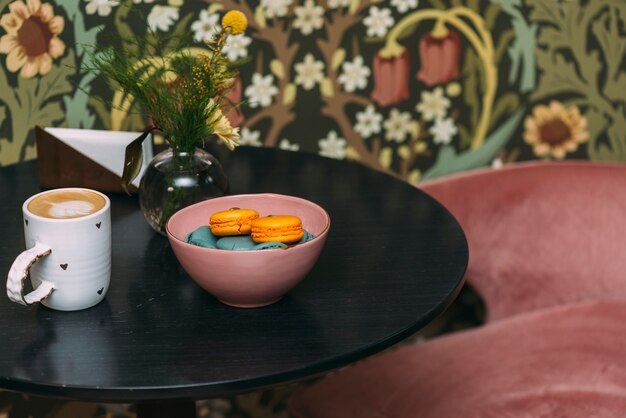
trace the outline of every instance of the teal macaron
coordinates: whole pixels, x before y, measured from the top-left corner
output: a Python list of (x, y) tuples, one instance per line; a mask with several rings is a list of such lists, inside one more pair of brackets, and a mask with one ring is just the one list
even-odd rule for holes
[[(238, 250), (242, 251), (286, 248), (288, 245), (278, 242), (255, 243), (249, 235), (217, 237), (211, 231), (209, 226), (202, 226), (188, 234), (185, 240), (188, 243), (202, 247), (227, 250)], [(305, 230), (303, 238), (295, 244), (300, 244), (309, 241), (315, 237)]]
[(199, 246), (209, 248), (217, 248), (217, 240), (215, 236), (211, 232), (209, 226), (201, 226), (188, 234), (185, 241), (188, 243)]
[(220, 238), (217, 241), (216, 247), (219, 249), (228, 250), (243, 250), (241, 251), (253, 250), (256, 244), (250, 237), (249, 235), (244, 235), (242, 236), (228, 236)]

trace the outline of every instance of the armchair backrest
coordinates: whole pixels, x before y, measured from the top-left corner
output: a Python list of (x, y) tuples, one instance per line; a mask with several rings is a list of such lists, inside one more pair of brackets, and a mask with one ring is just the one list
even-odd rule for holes
[(574, 162), (552, 163), (546, 161), (508, 165), (500, 169), (487, 169), (463, 173), (420, 184), (420, 188), (441, 202), (457, 217), (468, 237), (470, 252), (467, 281), (485, 300), (488, 322), (526, 311), (583, 300), (611, 298), (626, 299), (626, 165)]

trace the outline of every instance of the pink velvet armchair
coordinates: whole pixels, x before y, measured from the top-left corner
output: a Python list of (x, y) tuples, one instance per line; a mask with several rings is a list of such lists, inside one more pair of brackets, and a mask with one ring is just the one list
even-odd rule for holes
[(465, 280), (484, 298), (488, 322), (524, 312), (579, 301), (606, 298), (626, 299), (626, 279), (624, 273), (626, 248), (626, 165), (579, 162), (530, 162), (506, 166), (500, 169), (487, 169), (450, 176), (421, 185), (422, 189), (438, 200), (456, 216), (466, 232), (470, 250), (470, 258)]
[(290, 401), (291, 412), (299, 418), (338, 417), (501, 418), (621, 417), (626, 416), (626, 234), (626, 166), (583, 162), (548, 163), (534, 162), (464, 173), (426, 183), (419, 186), (448, 207), (465, 229), (470, 247), (470, 258), (466, 280), (484, 298), (488, 323), (479, 327), (449, 334), (415, 345), (404, 346), (353, 365), (295, 394)]

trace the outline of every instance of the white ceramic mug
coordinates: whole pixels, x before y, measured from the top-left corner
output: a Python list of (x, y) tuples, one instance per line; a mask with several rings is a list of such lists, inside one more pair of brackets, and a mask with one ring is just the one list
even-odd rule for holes
[[(45, 306), (57, 310), (70, 311), (88, 308), (97, 304), (104, 298), (109, 287), (111, 271), (111, 235), (110, 202), (107, 196), (94, 190), (77, 188), (66, 188), (46, 191), (30, 197), (22, 206), (26, 249), (17, 257), (10, 269), (7, 281), (7, 295), (11, 301), (24, 305), (40, 302)], [(29, 294), (23, 295), (25, 281), (30, 276), (33, 289)]]

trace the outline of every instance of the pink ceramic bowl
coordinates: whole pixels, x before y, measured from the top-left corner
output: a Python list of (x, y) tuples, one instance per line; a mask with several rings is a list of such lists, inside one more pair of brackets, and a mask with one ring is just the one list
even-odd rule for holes
[[(258, 307), (268, 305), (277, 301), (307, 275), (315, 263), (325, 243), (330, 225), (330, 217), (324, 209), (308, 200), (291, 196), (275, 194), (250, 194), (220, 197), (201, 202), (185, 208), (177, 212), (169, 219), (166, 230), (169, 241), (180, 263), (193, 280), (223, 303), (238, 307)], [(260, 216), (287, 214), (298, 216), (302, 221), (304, 229), (315, 236), (313, 240), (284, 249), (271, 249), (252, 251), (226, 250), (199, 247), (185, 242), (186, 236), (200, 226), (207, 225), (211, 214), (220, 211), (227, 210), (234, 207), (254, 209), (259, 212)]]

